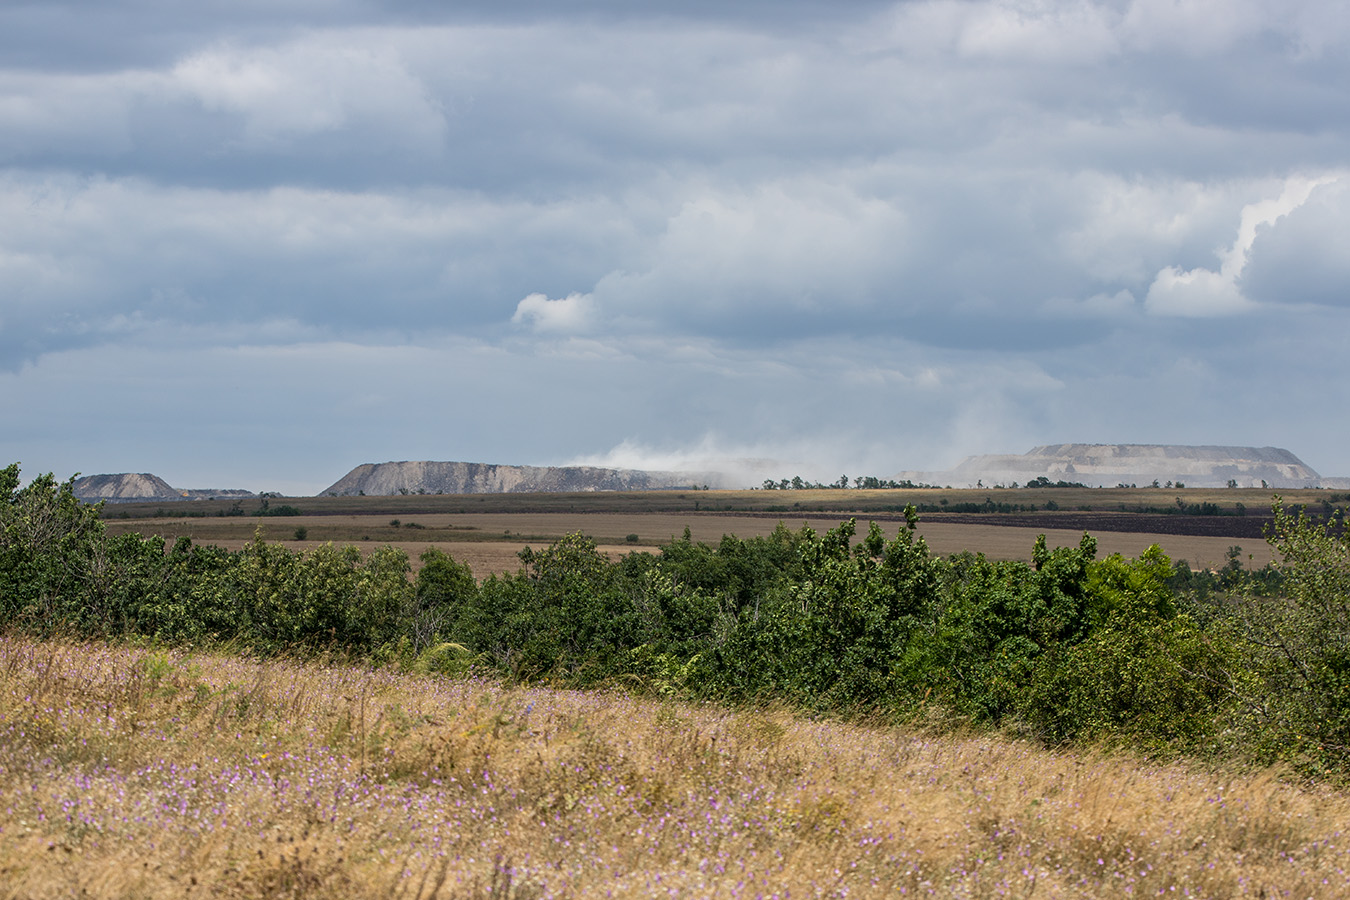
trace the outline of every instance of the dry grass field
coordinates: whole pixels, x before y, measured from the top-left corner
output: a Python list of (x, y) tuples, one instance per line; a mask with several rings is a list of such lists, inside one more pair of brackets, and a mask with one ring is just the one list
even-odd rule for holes
[[(688, 527), (694, 540), (715, 544), (727, 533), (746, 539), (769, 533), (781, 522), (793, 530), (807, 524), (821, 532), (837, 525), (841, 516), (697, 512), (631, 511), (435, 513), (305, 515), (290, 517), (239, 517), (107, 519), (109, 532), (136, 531), (163, 536), (170, 542), (181, 536), (235, 550), (246, 544), (260, 525), (267, 539), (302, 548), (329, 542), (374, 546), (389, 544), (406, 549), (413, 561), (427, 546), (436, 546), (471, 566), (477, 576), (516, 571), (520, 564), (516, 555), (523, 546), (543, 547), (570, 532), (588, 533), (611, 557), (638, 550), (652, 550), (678, 536)], [(1045, 533), (1050, 547), (1078, 545), (1082, 531), (1062, 528), (1033, 528), (947, 522), (921, 520), (919, 529), (934, 553), (943, 556), (967, 550), (982, 552), (994, 559), (1029, 559), (1036, 534)], [(1118, 552), (1135, 558), (1152, 543), (1158, 543), (1176, 560), (1186, 560), (1195, 568), (1220, 566), (1230, 546), (1240, 545), (1247, 565), (1259, 567), (1273, 559), (1269, 546), (1262, 540), (1189, 535), (1096, 531), (1100, 557)], [(883, 524), (889, 538), (900, 528), (892, 513)], [(295, 529), (305, 528), (306, 541), (294, 540)], [(868, 516), (858, 514), (864, 529)]]
[(1057, 753), (997, 735), (936, 737), (921, 728), (814, 721), (778, 709), (734, 711), (608, 694), (521, 688), (357, 668), (5, 637), (0, 639), (0, 884), (4, 898), (240, 898), (885, 897), (1343, 897), (1350, 893), (1350, 796), (1330, 789), (1285, 784), (1272, 772), (1211, 771), (1116, 753)]

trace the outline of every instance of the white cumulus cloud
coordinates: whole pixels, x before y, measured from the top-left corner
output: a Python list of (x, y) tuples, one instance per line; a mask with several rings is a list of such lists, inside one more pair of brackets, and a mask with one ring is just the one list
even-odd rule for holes
[(303, 136), (354, 128), (380, 131), (384, 137), (393, 136), (403, 145), (433, 149), (443, 141), (447, 127), (443, 113), (419, 79), (410, 73), (397, 51), (374, 42), (348, 43), (338, 36), (273, 47), (241, 49), (216, 46), (182, 59), (169, 74), (170, 83), (209, 110), (229, 112), (241, 116), (245, 122), (244, 139), (250, 146), (265, 147)]
[(1175, 266), (1165, 267), (1159, 272), (1149, 290), (1145, 302), (1146, 309), (1157, 316), (1208, 317), (1238, 314), (1253, 310), (1258, 305), (1243, 294), (1239, 282), (1260, 229), (1271, 225), (1305, 203), (1316, 187), (1337, 180), (1335, 176), (1309, 178), (1296, 176), (1287, 180), (1279, 196), (1246, 205), (1242, 210), (1236, 239), (1231, 247), (1221, 253), (1219, 270), (1200, 268), (1185, 270)]
[(513, 324), (530, 326), (536, 333), (573, 334), (586, 331), (592, 325), (595, 309), (595, 299), (589, 294), (573, 293), (558, 299), (549, 299), (544, 293), (531, 293), (519, 302), (511, 320)]

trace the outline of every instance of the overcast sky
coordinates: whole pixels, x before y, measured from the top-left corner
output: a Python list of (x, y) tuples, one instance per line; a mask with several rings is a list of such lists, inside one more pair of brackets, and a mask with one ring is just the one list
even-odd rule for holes
[(175, 485), (316, 493), (359, 463), (409, 459), (735, 469), (749, 482), (796, 474), (822, 479), (950, 467), (966, 454), (1016, 452), (1059, 441), (1284, 446), (1325, 476), (1350, 475), (1350, 13), (1344, 0), (1027, 0), (654, 2), (650, 0), (47, 0), (8, 2), (0, 13), (0, 464), (20, 461), (26, 474), (153, 472)]

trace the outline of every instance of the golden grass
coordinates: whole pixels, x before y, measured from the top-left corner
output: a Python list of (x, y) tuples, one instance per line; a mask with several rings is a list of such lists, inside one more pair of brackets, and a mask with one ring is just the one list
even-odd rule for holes
[(812, 721), (782, 709), (731, 711), (610, 694), (502, 687), (482, 680), (453, 680), (363, 669), (7, 637), (0, 647), (0, 897), (163, 897), (768, 897), (1343, 897), (1350, 891), (1343, 831), (1350, 818), (1350, 797), (1335, 790), (1284, 785), (1269, 772), (1223, 773), (1117, 755), (1053, 752), (997, 735), (935, 736), (915, 729)]

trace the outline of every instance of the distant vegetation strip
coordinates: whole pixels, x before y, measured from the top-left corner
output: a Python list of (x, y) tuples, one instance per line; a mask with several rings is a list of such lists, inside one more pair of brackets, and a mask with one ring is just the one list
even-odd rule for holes
[(822, 534), (805, 527), (747, 540), (727, 537), (715, 546), (679, 538), (656, 553), (637, 552), (611, 562), (590, 539), (575, 533), (542, 550), (522, 550), (520, 573), (476, 582), (467, 568), (440, 550), (428, 549), (415, 579), (405, 552), (385, 545), (364, 556), (355, 548), (327, 545), (305, 552), (256, 540), (235, 553), (181, 539), (167, 553), (163, 539), (108, 534), (98, 513), (47, 474), (21, 488), (17, 464), (0, 471), (0, 624), (33, 633), (146, 638), (168, 645), (224, 643), (264, 655), (337, 651), (423, 671), (493, 673), (514, 682), (575, 686), (640, 685), (652, 694), (736, 702), (776, 700), (819, 711), (964, 721), (1013, 729), (1045, 742), (1122, 742), (1155, 750), (1283, 761), (1311, 776), (1342, 779), (1350, 773), (1350, 548), (1340, 521), (1315, 521), (1275, 503), (1270, 537), (1282, 563), (1252, 573), (1234, 552), (1220, 572), (1192, 571), (1154, 547), (1134, 559), (1096, 556), (1096, 541), (1086, 533), (1078, 546), (1051, 550), (1038, 538), (1030, 562), (994, 562), (968, 553), (944, 559), (933, 556), (917, 532), (915, 510), (892, 541), (875, 526), (860, 536), (852, 519)]
[[(806, 489), (799, 491), (730, 490), (606, 491), (476, 494), (416, 494), (385, 496), (329, 496), (284, 498), (277, 494), (172, 503), (157, 500), (111, 504), (104, 508), (105, 519), (243, 517), (265, 515), (281, 506), (296, 509), (303, 515), (375, 515), (458, 514), (489, 512), (538, 513), (561, 512), (716, 512), (755, 513), (901, 514), (910, 505), (922, 514), (1059, 515), (1082, 512), (1189, 517), (1238, 517), (1267, 514), (1273, 491), (1256, 488), (1076, 488), (1023, 488), (960, 489), (927, 487), (908, 489)], [(1350, 493), (1309, 489), (1285, 491), (1282, 496), (1325, 518), (1343, 515)]]

